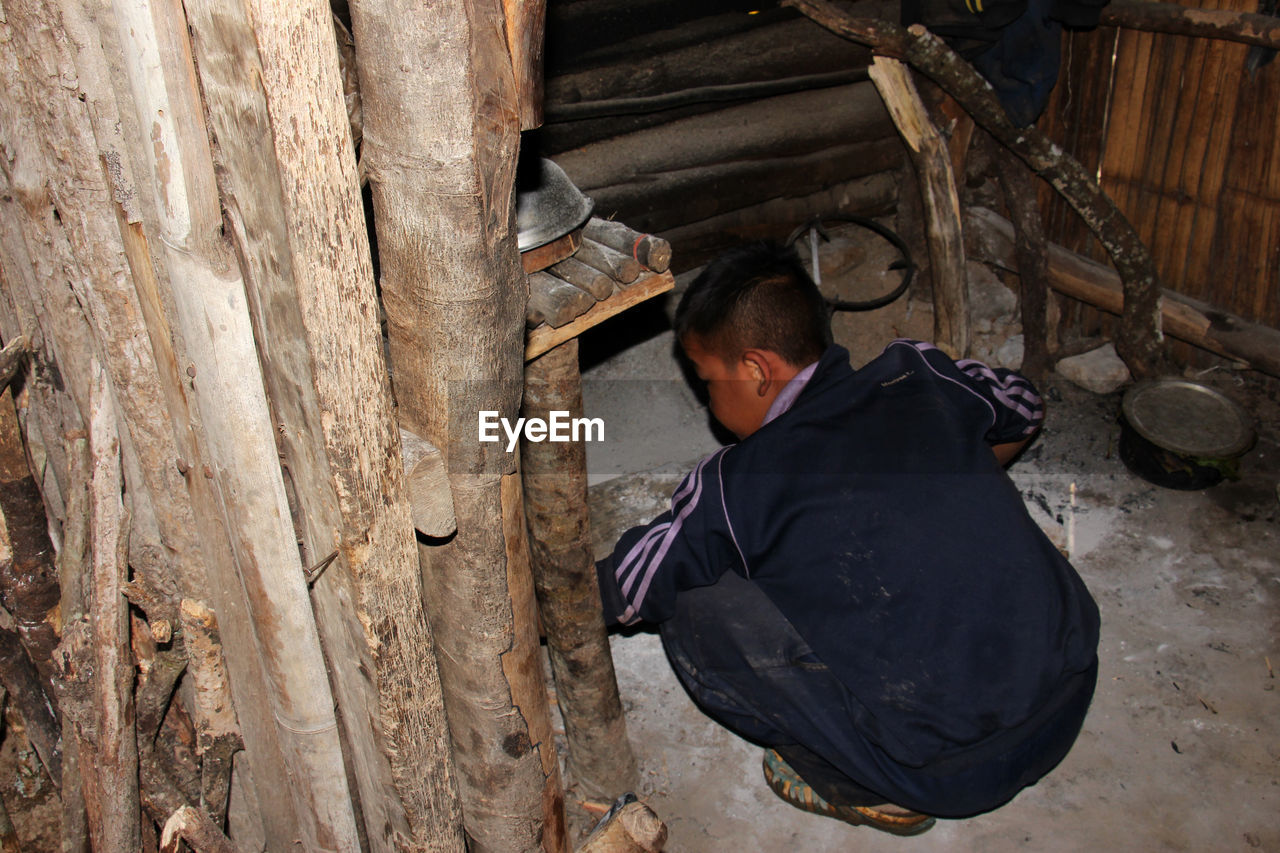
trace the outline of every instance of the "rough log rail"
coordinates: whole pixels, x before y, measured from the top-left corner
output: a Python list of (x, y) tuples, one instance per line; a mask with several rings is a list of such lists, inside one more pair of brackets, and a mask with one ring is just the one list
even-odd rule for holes
[[(1167, 289), (1162, 304), (1163, 324), (1169, 335), (1219, 355), (1247, 362), (1250, 367), (1280, 378), (1280, 331), (1248, 321)], [(1123, 306), (1123, 292), (1119, 277), (1111, 268), (1054, 244), (1047, 244), (1047, 282), (1054, 290), (1114, 314), (1120, 314)], [(998, 214), (985, 208), (971, 208), (966, 214), (965, 225), (969, 248), (977, 258), (1007, 268), (1014, 267), (1015, 238), (1013, 225)]]
[(796, 8), (830, 31), (871, 47), (874, 52), (902, 59), (935, 82), (958, 102), (980, 125), (1052, 185), (1082, 217), (1110, 255), (1124, 283), (1125, 298), (1117, 349), (1135, 377), (1145, 377), (1159, 372), (1161, 361), (1161, 290), (1152, 258), (1130, 223), (1081, 165), (1034, 128), (1018, 128), (1009, 120), (988, 83), (969, 65), (935, 36), (919, 25), (906, 29), (887, 21), (855, 17), (827, 0), (784, 0), (784, 4)]
[(1145, 31), (1226, 40), (1280, 50), (1280, 19), (1266, 15), (1226, 10), (1190, 8), (1171, 3), (1147, 2), (1113, 2), (1103, 9), (1100, 18), (1100, 25), (1120, 27)]

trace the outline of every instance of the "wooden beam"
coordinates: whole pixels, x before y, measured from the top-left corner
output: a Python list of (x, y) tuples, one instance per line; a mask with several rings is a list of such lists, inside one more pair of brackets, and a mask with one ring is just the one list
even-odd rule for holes
[[(1280, 331), (1248, 321), (1167, 289), (1162, 298), (1163, 324), (1170, 335), (1224, 357), (1245, 361), (1252, 367), (1273, 376), (1280, 376)], [(1113, 269), (1056, 245), (1048, 244), (1048, 284), (1062, 294), (1085, 302), (1118, 316), (1123, 310), (1124, 292), (1119, 276)], [(1014, 234), (1012, 225), (997, 213), (984, 208), (972, 208), (965, 217), (971, 246), (981, 259), (1010, 268), (1014, 266)]]
[(919, 178), (929, 251), (934, 307), (934, 342), (954, 358), (962, 358), (968, 355), (969, 331), (967, 287), (959, 205), (949, 150), (933, 124), (905, 65), (897, 60), (877, 55), (870, 69), (871, 76), (908, 148), (909, 155)]

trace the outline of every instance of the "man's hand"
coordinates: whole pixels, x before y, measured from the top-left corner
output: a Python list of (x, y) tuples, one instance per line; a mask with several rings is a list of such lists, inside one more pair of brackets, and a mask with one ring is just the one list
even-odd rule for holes
[(1018, 455), (1029, 442), (1030, 438), (1019, 441), (992, 445), (991, 448), (997, 460), (1002, 467), (1007, 467), (1012, 460)]

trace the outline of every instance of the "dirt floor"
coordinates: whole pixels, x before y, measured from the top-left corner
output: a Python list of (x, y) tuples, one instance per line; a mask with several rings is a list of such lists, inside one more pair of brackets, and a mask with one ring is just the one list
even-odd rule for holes
[[(631, 742), (642, 765), (642, 796), (669, 825), (671, 851), (896, 850), (1280, 850), (1280, 697), (1274, 668), (1280, 668), (1280, 422), (1279, 383), (1219, 368), (1201, 376), (1247, 406), (1258, 426), (1258, 445), (1244, 457), (1242, 479), (1189, 493), (1156, 487), (1130, 473), (1117, 456), (1119, 394), (1095, 395), (1056, 377), (1042, 384), (1049, 403), (1048, 425), (1010, 473), (1030, 507), (1057, 540), (1073, 542), (1073, 562), (1089, 586), (1103, 614), (1099, 686), (1082, 734), (1059, 768), (999, 810), (967, 820), (943, 821), (923, 836), (904, 840), (803, 813), (779, 800), (761, 779), (761, 748), (737, 738), (698, 712), (674, 678), (655, 634), (642, 631), (612, 638)], [(589, 447), (596, 554), (605, 553), (620, 532), (659, 513), (684, 470), (719, 443), (672, 356), (670, 332), (620, 345), (615, 334), (601, 347), (615, 350), (585, 372), (586, 414), (605, 418), (607, 443)]]

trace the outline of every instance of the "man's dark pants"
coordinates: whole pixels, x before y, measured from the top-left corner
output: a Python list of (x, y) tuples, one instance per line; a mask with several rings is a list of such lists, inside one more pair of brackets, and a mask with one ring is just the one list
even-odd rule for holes
[(999, 740), (1000, 751), (980, 750), (976, 760), (962, 754), (935, 765), (916, 769), (900, 764), (850, 726), (857, 699), (830, 672), (771, 601), (753, 583), (729, 571), (714, 585), (680, 593), (675, 616), (660, 626), (664, 647), (686, 689), (705, 712), (743, 737), (776, 749), (817, 793), (835, 804), (866, 805), (888, 802), (940, 817), (964, 817), (997, 807), (1059, 764), (1077, 737), (1093, 692), (1097, 665), (1065, 682), (1057, 700), (1011, 737)]

